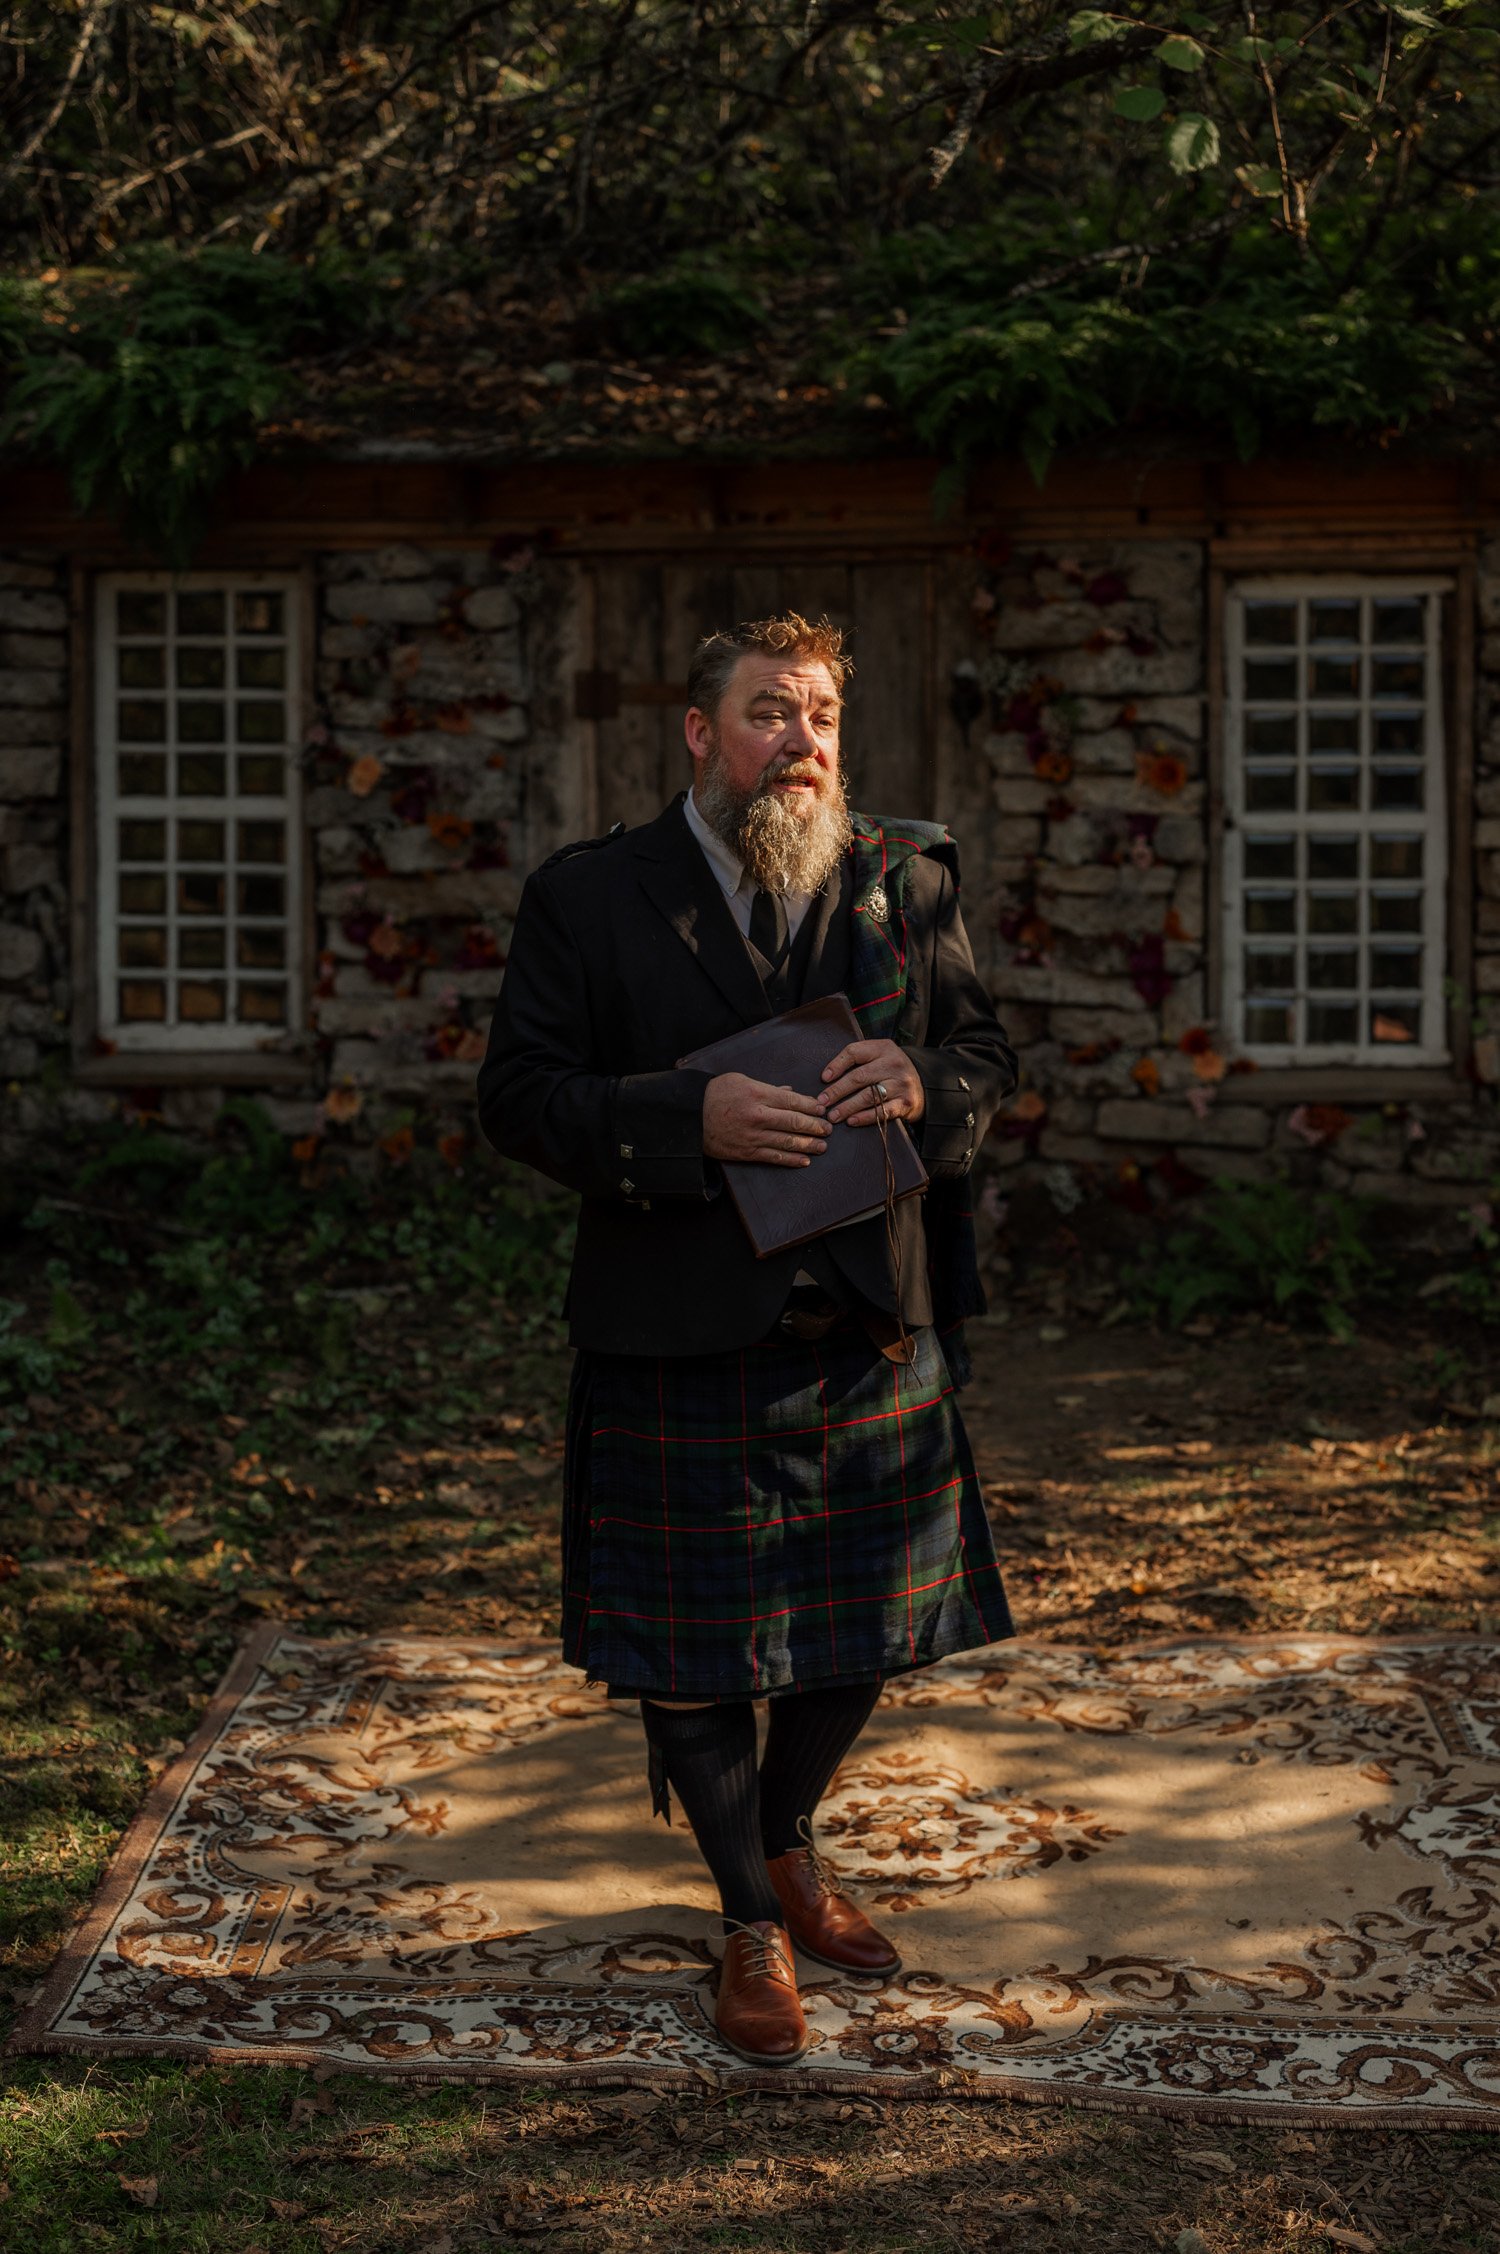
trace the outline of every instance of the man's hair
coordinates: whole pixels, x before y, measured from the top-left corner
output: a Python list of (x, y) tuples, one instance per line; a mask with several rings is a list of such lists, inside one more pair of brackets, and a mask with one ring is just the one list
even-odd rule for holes
[(839, 694), (854, 666), (845, 650), (843, 631), (824, 617), (813, 623), (792, 610), (765, 619), (748, 621), (704, 637), (697, 646), (688, 667), (688, 702), (714, 721), (735, 665), (746, 654), (803, 658), (824, 663)]

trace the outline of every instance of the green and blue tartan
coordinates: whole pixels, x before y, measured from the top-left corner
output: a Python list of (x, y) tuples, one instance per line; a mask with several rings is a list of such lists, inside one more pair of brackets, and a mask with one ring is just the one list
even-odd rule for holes
[(728, 1699), (897, 1674), (1014, 1633), (979, 1486), (945, 1358), (932, 1328), (919, 1329), (911, 1367), (888, 1361), (851, 1318), (817, 1342), (774, 1339), (732, 1352), (693, 1358), (579, 1354), (570, 1405), (564, 1546), (563, 1646), (568, 1660), (620, 1693)]
[[(566, 1658), (619, 1693), (729, 1699), (896, 1674), (1015, 1633), (954, 1388), (967, 1374), (960, 1333), (944, 1325), (943, 1274), (963, 1277), (972, 1234), (965, 1184), (931, 1185), (926, 1223), (940, 1326), (919, 1330), (910, 1368), (885, 1359), (851, 1318), (818, 1343), (779, 1338), (702, 1358), (578, 1354), (571, 1385), (563, 1540), (563, 1639)], [(849, 999), (866, 1037), (895, 1038), (907, 994), (906, 889), (913, 856), (951, 843), (941, 824), (881, 824), (856, 814)], [(945, 1296), (949, 1323), (972, 1311), (961, 1284)]]

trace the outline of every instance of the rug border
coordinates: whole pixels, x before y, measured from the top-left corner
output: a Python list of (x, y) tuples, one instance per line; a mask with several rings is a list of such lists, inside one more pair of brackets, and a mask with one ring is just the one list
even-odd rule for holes
[[(156, 1779), (48, 1971), (0, 2050), (0, 2056), (150, 2057), (327, 2070), (416, 2087), (513, 2085), (519, 2089), (696, 2089), (936, 2101), (1005, 2102), (1123, 2114), (1140, 2114), (1266, 2129), (1314, 2126), (1351, 2132), (1374, 2127), (1500, 2135), (1500, 2124), (1465, 2108), (1372, 2105), (1359, 2111), (1308, 2101), (1270, 2101), (1262, 2107), (1168, 2092), (1068, 2089), (1002, 2076), (971, 2079), (954, 2069), (899, 2078), (873, 2074), (664, 2066), (647, 2069), (572, 2066), (541, 2073), (516, 2065), (452, 2064), (411, 2073), (401, 2062), (329, 2061), (283, 2045), (240, 2046), (169, 2037), (108, 2039), (55, 2033), (51, 2026), (83, 1977), (199, 1765), (270, 1652), (284, 1637), (329, 1650), (348, 1643), (387, 1641), (439, 1642), (457, 1650), (546, 1652), (562, 1660), (557, 1637), (441, 1638), (406, 1629), (333, 1637), (307, 1635), (293, 1622), (270, 1619), (257, 1623), (235, 1650), (189, 1741)], [(1361, 1636), (1335, 1631), (1258, 1631), (1136, 1639), (1129, 1642), (1053, 1642), (1017, 1637), (975, 1652), (1035, 1643), (1045, 1650), (1090, 1655), (1204, 1643), (1249, 1645), (1306, 1642), (1370, 1649), (1481, 1643), (1500, 1649), (1500, 1637), (1474, 1635)]]

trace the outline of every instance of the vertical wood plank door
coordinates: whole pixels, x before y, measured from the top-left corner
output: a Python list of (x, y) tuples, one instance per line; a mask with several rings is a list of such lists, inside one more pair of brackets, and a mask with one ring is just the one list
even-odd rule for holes
[(928, 732), (929, 716), (925, 566), (920, 560), (857, 564), (850, 570), (854, 671), (845, 726), (845, 753), (854, 805), (869, 815), (924, 818), (929, 812), (934, 793)]
[[(661, 566), (609, 561), (596, 572), (595, 667), (625, 684), (661, 679), (663, 590)], [(601, 831), (621, 820), (630, 828), (653, 818), (663, 806), (663, 706), (651, 703), (622, 702), (615, 713), (597, 722), (597, 798)]]

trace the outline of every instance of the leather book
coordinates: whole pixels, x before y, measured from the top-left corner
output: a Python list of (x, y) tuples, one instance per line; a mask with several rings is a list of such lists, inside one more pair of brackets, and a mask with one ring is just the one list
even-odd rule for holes
[[(805, 1167), (781, 1167), (765, 1163), (721, 1161), (724, 1177), (757, 1256), (762, 1259), (882, 1212), (886, 1201), (886, 1167), (879, 1128), (833, 1121), (826, 1149)], [(718, 1074), (732, 1072), (811, 1096), (822, 1093), (824, 1068), (848, 1044), (862, 1037), (847, 997), (841, 993), (810, 1002), (682, 1057), (679, 1065)], [(897, 1199), (923, 1191), (929, 1178), (902, 1121), (891, 1120), (885, 1130)]]

